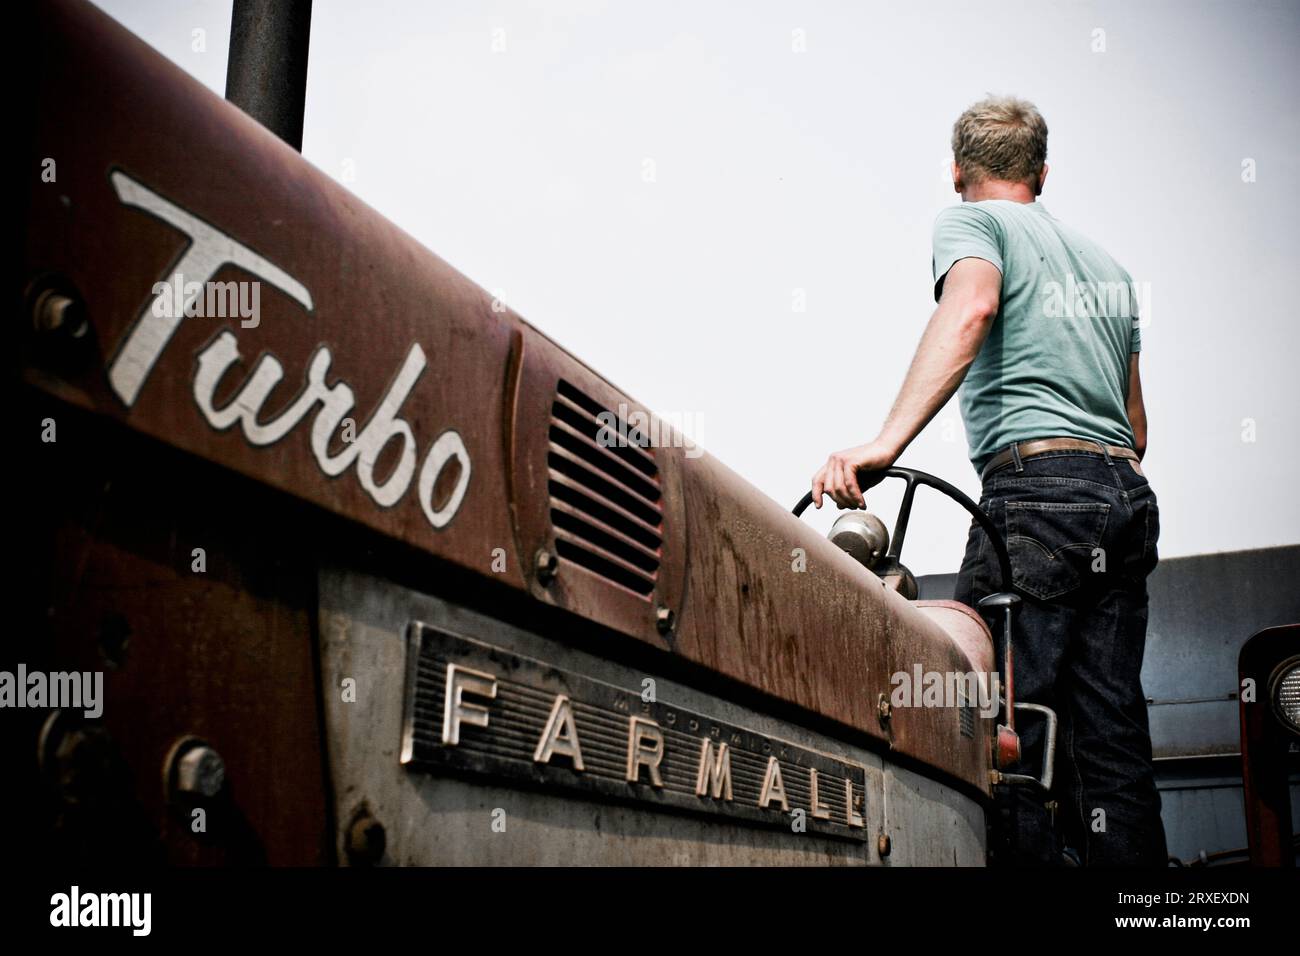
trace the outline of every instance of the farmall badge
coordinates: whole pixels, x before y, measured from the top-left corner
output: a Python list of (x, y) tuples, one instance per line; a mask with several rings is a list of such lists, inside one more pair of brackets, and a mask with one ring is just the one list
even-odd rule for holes
[(865, 841), (865, 768), (860, 764), (738, 727), (659, 701), (645, 701), (641, 693), (596, 680), (487, 644), (416, 622), (409, 629), (401, 763), (416, 771), (447, 769), (525, 781), (544, 788), (579, 790), (614, 798), (786, 827), (801, 815), (809, 831)]

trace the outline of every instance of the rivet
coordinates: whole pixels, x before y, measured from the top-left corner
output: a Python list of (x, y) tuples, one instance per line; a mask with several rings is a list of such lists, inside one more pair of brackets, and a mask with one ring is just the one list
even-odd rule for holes
[(72, 338), (79, 338), (85, 335), (88, 327), (83, 309), (78, 301), (69, 295), (54, 289), (47, 289), (38, 296), (33, 306), (33, 324), (37, 331), (44, 333), (53, 333)]
[(536, 552), (534, 566), (537, 579), (541, 585), (548, 586), (554, 579), (558, 571), (558, 559), (556, 555), (543, 547)]
[(384, 827), (373, 815), (363, 811), (353, 822), (349, 829), (346, 851), (352, 864), (358, 866), (374, 865), (382, 859), (386, 848), (386, 832)]
[(225, 771), (223, 759), (212, 747), (200, 745), (187, 750), (177, 763), (176, 782), (177, 790), (181, 793), (203, 798), (212, 798), (220, 792), (225, 782)]

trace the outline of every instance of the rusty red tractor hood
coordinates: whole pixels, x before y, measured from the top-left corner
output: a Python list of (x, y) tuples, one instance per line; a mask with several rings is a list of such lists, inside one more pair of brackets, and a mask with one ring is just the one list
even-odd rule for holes
[[(55, 181), (32, 175), (21, 229), (24, 323), (55, 323), (51, 295), (83, 306), (95, 359), (75, 373), (43, 363), (27, 333), (19, 355), (23, 378), (36, 388), (454, 564), (850, 729), (975, 791), (989, 792), (989, 720), (963, 737), (955, 710), (912, 706), (882, 721), (877, 704), (898, 671), (992, 672), (991, 641), (975, 615), (956, 608), (911, 603), (716, 460), (662, 440), (656, 447), (605, 447), (591, 438), (600, 412), (646, 410), (259, 126), (100, 12), (81, 2), (56, 2), (39, 9), (35, 118), (27, 169), (55, 160)], [(260, 318), (177, 317), (177, 272), (188, 282), (260, 282)], [(574, 534), (581, 521), (606, 537)], [(356, 440), (341, 440), (350, 419)]]

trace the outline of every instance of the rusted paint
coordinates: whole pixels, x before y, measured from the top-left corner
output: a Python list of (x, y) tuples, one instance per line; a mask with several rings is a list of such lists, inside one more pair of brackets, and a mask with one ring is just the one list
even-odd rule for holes
[[(23, 476), (24, 505), (40, 516), (29, 533), (39, 543), (27, 551), (36, 582), (25, 598), (48, 610), (39, 642), (52, 668), (105, 672), (103, 714), (94, 724), (109, 732), (127, 770), (95, 797), (129, 809), (95, 827), (88, 821), (34, 850), (47, 859), (64, 842), (126, 863), (315, 865), (330, 861), (328, 788), (319, 720), (320, 692), (313, 659), (315, 587), (308, 508), (289, 515), (276, 495), (251, 485), (233, 493), (230, 475), (137, 436), (111, 434), (41, 398), (37, 414), (55, 416), (61, 430), (58, 444), (35, 456)], [(164, 773), (171, 747), (184, 736), (200, 736), (219, 752), (226, 766), (226, 788), (220, 799), (203, 805), (205, 830), (195, 833), (191, 807), (170, 801)], [(265, 528), (275, 527), (278, 546), (268, 549)], [(138, 817), (141, 824), (125, 835), (125, 819)]]
[[(85, 3), (63, 0), (40, 7), (36, 136), (28, 148), (32, 170), (47, 156), (59, 158), (57, 184), (32, 180), (22, 245), (24, 278), (57, 273), (80, 293), (93, 331), (92, 361), (74, 370), (45, 362), (29, 335), (19, 355), (26, 381), (58, 397), (508, 587), (514, 588), (840, 724), (987, 793), (988, 721), (979, 720), (975, 740), (958, 737), (951, 709), (905, 708), (883, 729), (874, 708), (896, 672), (970, 670), (972, 636), (969, 621), (958, 624), (955, 642), (941, 616), (921, 611), (710, 456), (687, 458), (680, 447), (652, 449), (663, 516), (652, 592), (635, 593), (562, 559), (555, 582), (544, 587), (533, 576), (535, 551), (557, 543), (548, 500), (547, 430), (558, 381), (568, 381), (605, 408), (642, 408), (473, 284), (238, 111)], [(259, 355), (274, 355), (286, 376), (272, 392), (262, 422), (294, 401), (321, 346), (330, 350), (329, 385), (344, 380), (354, 392), (358, 430), (393, 386), (394, 377), (417, 345), (428, 363), (396, 412), (410, 427), (419, 464), (439, 437), (454, 429), (471, 461), (470, 482), (455, 516), (442, 528), (428, 520), (415, 479), (396, 501), (383, 507), (363, 487), (355, 467), (329, 478), (314, 458), (309, 437), (319, 404), (280, 440), (254, 447), (237, 426), (218, 431), (205, 420), (194, 395), (195, 365), (223, 332), (234, 337), (243, 362), (215, 392), (220, 407)], [(188, 244), (177, 228), (122, 200), (116, 172), (220, 230), (299, 282), (311, 301), (264, 284), (260, 325), (244, 329), (237, 320), (190, 318), (182, 322), (128, 404), (105, 373)], [(375, 474), (382, 477), (397, 459), (395, 441), (381, 452)], [(659, 606), (674, 611), (674, 626), (664, 634), (657, 627)], [(249, 274), (227, 264), (212, 279), (249, 280)], [(792, 567), (796, 547), (807, 555), (807, 571)], [(507, 553), (505, 569), (493, 568), (494, 548)]]

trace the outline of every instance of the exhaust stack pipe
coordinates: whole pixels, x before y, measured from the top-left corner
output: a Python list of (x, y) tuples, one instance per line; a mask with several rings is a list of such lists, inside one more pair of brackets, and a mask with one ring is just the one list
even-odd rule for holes
[(234, 0), (225, 97), (296, 150), (301, 152), (312, 1), (308, 0)]

